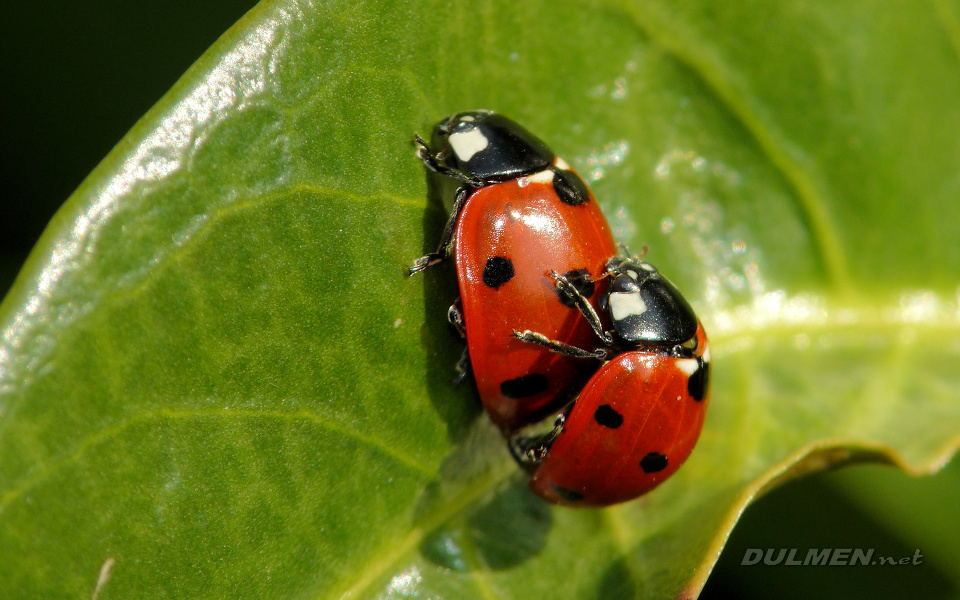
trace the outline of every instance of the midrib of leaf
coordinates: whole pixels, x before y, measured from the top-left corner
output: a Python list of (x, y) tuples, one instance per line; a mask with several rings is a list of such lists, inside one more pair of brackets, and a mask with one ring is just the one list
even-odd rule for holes
[[(613, 506), (604, 510), (602, 514), (603, 522), (606, 526), (612, 538), (616, 541), (617, 547), (623, 556), (627, 556), (631, 545), (630, 539), (633, 528), (628, 521), (624, 519), (619, 506)], [(642, 575), (636, 572), (636, 567), (634, 561), (627, 560), (626, 567), (631, 581), (638, 590), (643, 581)]]
[(468, 566), (471, 575), (471, 579), (480, 593), (481, 597), (490, 600), (506, 600), (510, 597), (504, 590), (499, 589), (495, 592), (486, 574), (487, 566), (483, 560), (473, 536), (468, 535), (461, 538), (460, 542), (460, 546), (465, 564)]
[(917, 317), (907, 317), (898, 304), (866, 305), (823, 304), (826, 315), (794, 316), (784, 320), (765, 320), (761, 318), (740, 318), (740, 314), (754, 315), (754, 311), (718, 311), (706, 319), (707, 323), (723, 321), (723, 328), (707, 328), (713, 355), (736, 352), (751, 345), (755, 340), (776, 337), (788, 340), (800, 334), (815, 336), (822, 333), (853, 332), (896, 334), (900, 332), (928, 330), (937, 337), (953, 332), (960, 333), (960, 311), (940, 309)]
[(837, 231), (827, 208), (831, 204), (828, 189), (812, 171), (812, 162), (797, 160), (803, 153), (799, 148), (795, 149), (786, 137), (772, 124), (757, 116), (757, 103), (748, 101), (737, 91), (735, 70), (689, 36), (685, 37), (663, 25), (666, 20), (661, 14), (658, 19), (648, 12), (655, 10), (647, 4), (642, 9), (637, 2), (614, 6), (628, 15), (636, 28), (691, 73), (753, 140), (762, 154), (791, 187), (799, 208), (812, 233), (819, 260), (831, 285), (841, 296), (856, 297), (849, 264)]

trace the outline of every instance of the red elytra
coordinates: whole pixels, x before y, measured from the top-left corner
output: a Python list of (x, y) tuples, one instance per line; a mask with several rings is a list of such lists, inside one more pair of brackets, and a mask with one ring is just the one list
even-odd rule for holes
[[(592, 276), (599, 276), (617, 249), (608, 225), (591, 193), (589, 201), (576, 206), (562, 202), (549, 179), (538, 174), (482, 187), (471, 194), (458, 220), (455, 239), (455, 255), (469, 355), (480, 398), (490, 417), (506, 434), (539, 420), (566, 404), (599, 367), (601, 362), (563, 356), (511, 337), (514, 330), (531, 329), (573, 345), (591, 347), (595, 344), (594, 334), (576, 307), (563, 304), (549, 271), (567, 272), (584, 269)], [(605, 292), (608, 281), (595, 282), (591, 304)]]
[(693, 358), (679, 358), (658, 353), (635, 350), (618, 355), (600, 369), (585, 386), (568, 415), (562, 431), (533, 473), (529, 485), (533, 491), (550, 502), (578, 506), (605, 506), (633, 499), (651, 490), (671, 476), (690, 455), (700, 434), (709, 402), (709, 349), (704, 330), (698, 323), (696, 335), (698, 345)]

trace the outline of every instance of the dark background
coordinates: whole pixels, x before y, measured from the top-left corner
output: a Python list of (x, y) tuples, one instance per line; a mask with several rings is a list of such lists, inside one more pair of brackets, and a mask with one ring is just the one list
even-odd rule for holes
[[(0, 2), (0, 220), (0, 292), (5, 293), (30, 250), (54, 212), (106, 154), (206, 48), (256, 3), (252, 0), (230, 0), (202, 3), (184, 1), (131, 3), (112, 0), (81, 3)], [(957, 530), (960, 483), (956, 464), (936, 477), (917, 480), (891, 470), (868, 466), (865, 471), (819, 475), (780, 488), (751, 507), (734, 532), (702, 597), (706, 598), (896, 598), (907, 597), (946, 598), (958, 596), (960, 537), (950, 538)], [(877, 555), (911, 556), (918, 547), (926, 557), (922, 566), (886, 567), (832, 567), (740, 566), (746, 548), (796, 548), (802, 557), (808, 548), (875, 548)]]
[(93, 0), (89, 2), (13, 2), (0, 2), (0, 237), (0, 293), (5, 294), (23, 261), (52, 215), (88, 174), (133, 125), (156, 102), (202, 52), (257, 2), (253, 0), (222, 0), (215, 2)]

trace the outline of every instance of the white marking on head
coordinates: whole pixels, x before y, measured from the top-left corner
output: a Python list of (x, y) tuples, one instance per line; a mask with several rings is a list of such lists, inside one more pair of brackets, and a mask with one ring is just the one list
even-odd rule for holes
[(570, 170), (570, 165), (564, 160), (560, 157), (556, 157), (556, 167), (562, 170)]
[(466, 131), (452, 133), (449, 137), (449, 142), (453, 150), (459, 159), (463, 162), (467, 162), (477, 153), (485, 149), (489, 145), (489, 141), (478, 128), (473, 128)]
[(611, 315), (615, 321), (621, 320), (633, 315), (641, 315), (646, 312), (647, 308), (643, 300), (640, 296), (639, 292), (614, 292), (609, 295), (609, 304)]
[(686, 359), (680, 359), (676, 361), (676, 365), (678, 369), (682, 372), (688, 377), (692, 376), (697, 370), (699, 366), (697, 360), (692, 358)]
[(640, 267), (649, 272), (656, 272), (656, 268), (651, 265), (651, 264), (643, 262), (640, 262), (639, 265)]
[(708, 344), (705, 344), (704, 351), (702, 357), (705, 363), (709, 363), (711, 359), (710, 351), (709, 346)]
[(628, 270), (627, 269), (626, 274), (634, 280), (637, 280), (639, 276), (638, 275), (635, 270)]
[(475, 120), (473, 116), (471, 115), (465, 115), (461, 116), (460, 120), (464, 122), (474, 122)]
[(554, 171), (550, 169), (546, 169), (542, 171), (529, 176), (528, 177), (529, 182), (538, 183), (552, 183), (554, 176)]

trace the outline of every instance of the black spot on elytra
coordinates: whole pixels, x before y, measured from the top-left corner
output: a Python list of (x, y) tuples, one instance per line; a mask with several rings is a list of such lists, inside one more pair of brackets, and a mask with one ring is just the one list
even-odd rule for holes
[(498, 256), (494, 256), (487, 259), (483, 272), (482, 277), (484, 284), (495, 289), (506, 283), (512, 279), (514, 275), (514, 268), (511, 260), (507, 258)]
[[(595, 284), (591, 279), (587, 269), (574, 269), (563, 274), (563, 277), (567, 279), (582, 296), (589, 299), (593, 294), (595, 290)], [(556, 292), (561, 303), (568, 307), (576, 307), (576, 301), (575, 296), (558, 287)]]
[(553, 187), (559, 198), (563, 203), (574, 206), (578, 206), (589, 202), (589, 192), (587, 186), (580, 177), (571, 171), (554, 168)]
[(661, 471), (667, 467), (668, 461), (667, 457), (665, 455), (655, 452), (651, 452), (644, 457), (640, 462), (641, 467), (645, 473), (652, 473)]
[(548, 380), (544, 374), (534, 373), (516, 378), (504, 381), (500, 385), (501, 393), (505, 396), (512, 398), (525, 398), (533, 396), (547, 390), (548, 386)]
[(688, 391), (695, 401), (699, 402), (703, 400), (709, 385), (709, 363), (704, 362), (703, 357), (697, 357), (698, 368), (688, 380)]
[(579, 501), (583, 499), (583, 494), (579, 493), (575, 491), (560, 487), (554, 484), (551, 484), (551, 487), (556, 494), (563, 499), (567, 501), (574, 502)]
[(623, 416), (615, 410), (609, 404), (604, 404), (597, 408), (594, 415), (594, 418), (598, 424), (608, 428), (615, 429), (621, 426), (623, 422)]

